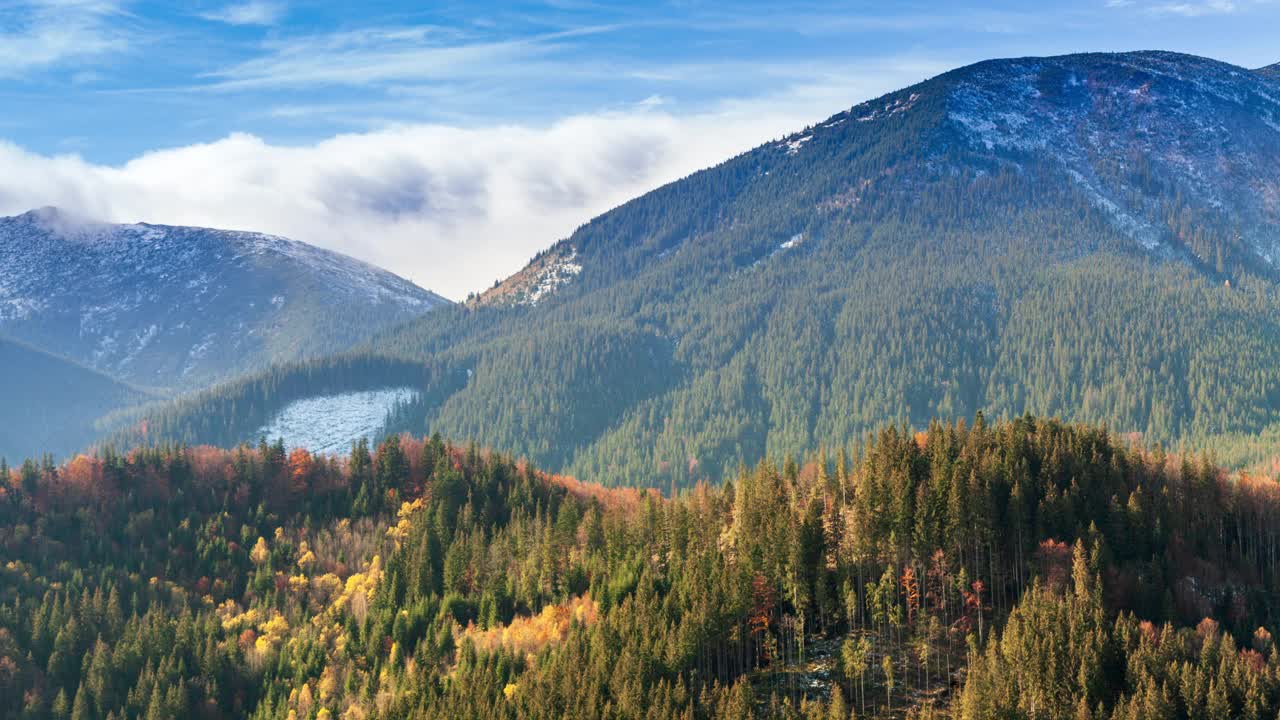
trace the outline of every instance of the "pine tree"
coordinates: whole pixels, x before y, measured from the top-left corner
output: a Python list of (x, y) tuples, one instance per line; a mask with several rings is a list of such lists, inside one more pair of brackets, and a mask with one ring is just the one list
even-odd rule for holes
[(52, 717), (56, 720), (69, 720), (71, 711), (71, 706), (65, 688), (60, 688), (51, 707), (51, 711)]
[(73, 702), (71, 714), (71, 720), (93, 720), (94, 716), (83, 683), (78, 688)]

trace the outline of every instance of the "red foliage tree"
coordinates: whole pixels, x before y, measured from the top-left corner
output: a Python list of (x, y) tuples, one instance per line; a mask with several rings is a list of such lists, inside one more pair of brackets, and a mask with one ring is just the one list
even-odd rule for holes
[(763, 573), (757, 572), (752, 579), (752, 607), (749, 617), (749, 626), (753, 634), (763, 634), (768, 630), (776, 603), (776, 591), (773, 585)]
[(915, 615), (920, 608), (921, 598), (919, 584), (914, 569), (909, 565), (905, 568), (901, 579), (901, 583), (905, 596), (907, 608), (907, 617), (909, 625), (913, 624)]
[(311, 454), (304, 448), (296, 448), (290, 453), (288, 461), (289, 493), (290, 497), (297, 497), (305, 494), (310, 486), (315, 463)]

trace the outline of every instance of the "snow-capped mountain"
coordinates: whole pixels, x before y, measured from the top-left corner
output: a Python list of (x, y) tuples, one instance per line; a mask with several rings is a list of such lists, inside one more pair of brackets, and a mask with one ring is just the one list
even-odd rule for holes
[[(839, 113), (815, 125), (637, 199), (584, 225), (576, 234), (540, 254), (527, 268), (474, 299), (477, 304), (528, 305), (575, 285), (595, 287), (625, 280), (636, 272), (669, 262), (679, 252), (706, 252), (711, 238), (736, 225), (736, 241), (719, 252), (755, 263), (767, 258), (781, 241), (744, 242), (748, 225), (768, 210), (797, 228), (838, 218), (867, 217), (870, 204), (901, 193), (927, 201), (938, 183), (1005, 176), (1037, 177), (1047, 203), (1064, 194), (1089, 203), (1138, 249), (1163, 258), (1179, 258), (1223, 277), (1231, 270), (1280, 276), (1280, 64), (1254, 71), (1202, 57), (1156, 51), (992, 60), (961, 68)], [(690, 208), (691, 223), (668, 222), (675, 206)], [(1083, 246), (1093, 246), (1088, 234), (1074, 233)], [(663, 207), (659, 214), (646, 216), (655, 202)], [(663, 224), (676, 228), (670, 233), (654, 234)]]
[(887, 192), (903, 192), (946, 177), (1046, 174), (1040, 182), (1049, 196), (1066, 188), (1112, 219), (1115, 228), (1145, 250), (1163, 257), (1178, 257), (1222, 274), (1225, 268), (1274, 274), (1280, 271), (1280, 71), (1280, 65), (1253, 71), (1210, 59), (1165, 51), (992, 60), (961, 68), (902, 91), (854, 107), (812, 127), (748, 154), (758, 160), (764, 174), (790, 171), (797, 166), (817, 166), (825, 175), (828, 161), (866, 142), (906, 131), (912, 135), (912, 148), (891, 158), (892, 167), (873, 177), (827, 177), (835, 192), (817, 204), (824, 211), (855, 209), (862, 199)]
[(341, 350), (386, 326), (417, 316), (449, 301), (388, 272), (352, 258), (287, 239), (263, 234), (145, 224), (114, 225), (90, 221), (51, 207), (0, 220), (0, 332), (137, 385), (156, 387), (192, 387), (270, 363)]

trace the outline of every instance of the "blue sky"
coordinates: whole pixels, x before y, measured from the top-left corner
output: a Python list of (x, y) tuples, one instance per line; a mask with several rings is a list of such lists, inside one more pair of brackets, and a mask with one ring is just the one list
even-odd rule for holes
[(485, 286), (596, 213), (644, 190), (889, 90), (982, 58), (1086, 51), (1165, 49), (1205, 55), (1252, 68), (1280, 61), (1280, 3), (1263, 0), (1083, 0), (1079, 2), (702, 2), (691, 0), (616, 3), (575, 0), (416, 3), (375, 0), (359, 3), (294, 0), (174, 3), (115, 0), (0, 0), (0, 159), (12, 168), (0, 185), (0, 211), (18, 211), (31, 204), (62, 204), (106, 219), (201, 223), (277, 232), (356, 254), (456, 297)]

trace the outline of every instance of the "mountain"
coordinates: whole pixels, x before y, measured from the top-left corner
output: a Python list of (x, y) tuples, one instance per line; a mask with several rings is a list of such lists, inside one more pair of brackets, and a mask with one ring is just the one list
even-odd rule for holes
[[(742, 463), (845, 444), (889, 419), (921, 428), (936, 417), (1054, 415), (1094, 422), (1170, 444), (1193, 440), (1229, 452), (1280, 421), (1280, 267), (1280, 93), (1265, 75), (1212, 60), (1158, 51), (997, 60), (966, 67), (838, 113), (827, 120), (647, 194), (592, 220), (506, 281), (470, 301), (378, 335), (363, 352), (429, 365), (436, 380), (405, 430), (432, 429), (527, 456), (544, 466), (609, 483), (675, 486), (727, 477)], [(229, 396), (157, 415), (188, 440), (203, 437), (183, 427), (248, 427), (212, 411), (241, 405)]]
[[(1176, 255), (1192, 262), (1267, 274), (1275, 273), (1278, 214), (1280, 99), (1267, 81), (1248, 71), (1208, 59), (1158, 52), (986, 61), (839, 113), (823, 122), (658, 191), (596, 219), (482, 298), (497, 300), (524, 296), (507, 285), (553, 290), (587, 268), (585, 283), (620, 280), (643, 264), (666, 258), (689, 240), (727, 226), (741, 234), (745, 222), (776, 210), (790, 214), (798, 234), (780, 234), (767, 251), (802, 240), (802, 224), (864, 216), (863, 204), (887, 192), (936, 192), (956, 175), (979, 181), (998, 175), (1051, 171), (1052, 188), (1085, 200), (1112, 221), (1113, 229), (1158, 256)], [(602, 277), (590, 260), (601, 253), (622, 258), (622, 276)], [(1187, 231), (1187, 225), (1233, 228), (1232, 238)], [(858, 173), (867, 164), (883, 166), (874, 174)], [(547, 256), (569, 264), (561, 274)], [(1187, 218), (1168, 218), (1170, 209), (1189, 214)], [(659, 207), (676, 218), (658, 216)], [(1077, 237), (1082, 247), (1092, 238)]]
[(6, 399), (0, 406), (0, 457), (15, 461), (48, 453), (60, 455), (82, 449), (99, 434), (94, 422), (113, 410), (150, 398), (146, 393), (116, 381), (102, 374), (11, 340), (0, 338), (0, 396)]
[(93, 222), (51, 207), (0, 220), (0, 332), (133, 384), (161, 388), (191, 388), (274, 363), (339, 351), (365, 338), (375, 330), (410, 319), (449, 302), (390, 273), (342, 255), (283, 238), (254, 233), (145, 224), (116, 225)]
[(1280, 79), (1280, 63), (1278, 63), (1273, 65), (1262, 68), (1256, 71), (1260, 74), (1270, 78)]

